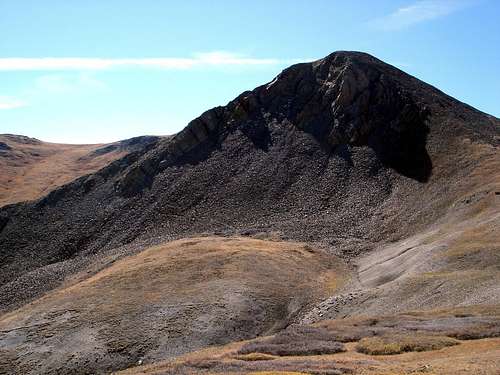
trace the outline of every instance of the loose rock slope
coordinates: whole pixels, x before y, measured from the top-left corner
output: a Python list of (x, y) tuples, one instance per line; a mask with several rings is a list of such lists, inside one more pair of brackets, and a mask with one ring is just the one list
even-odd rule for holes
[[(75, 323), (71, 311), (83, 292), (90, 307), (104, 297), (79, 290), (82, 280), (114, 269), (110, 262), (130, 262), (156, 245), (165, 246), (169, 241), (193, 236), (246, 237), (302, 243), (336, 262), (335, 270), (344, 280), (326, 294), (302, 293), (299, 282), (285, 258), (278, 261), (288, 272), (289, 291), (264, 298), (267, 312), (285, 306), (282, 299), (291, 291), (310, 296), (294, 304), (295, 315), (283, 319), (272, 314), (264, 319), (264, 327), (293, 324), (306, 325), (325, 320), (365, 314), (378, 315), (411, 310), (468, 305), (500, 304), (499, 278), (500, 174), (500, 121), (450, 97), (431, 86), (365, 53), (339, 51), (315, 62), (293, 65), (269, 83), (244, 93), (225, 106), (208, 110), (177, 134), (126, 155), (93, 174), (83, 176), (35, 201), (0, 208), (0, 306), (8, 337), (0, 338), (0, 348), (12, 358), (30, 340), (15, 331), (18, 324), (39, 340), (44, 340), (37, 325), (26, 327), (19, 323), (34, 320), (42, 311), (55, 309)], [(127, 367), (144, 355), (132, 349), (172, 343), (169, 337), (139, 338), (117, 356), (100, 344), (77, 360), (107, 353), (106, 360), (90, 367), (70, 365), (73, 372), (106, 371)], [(158, 357), (148, 356), (149, 361), (202, 347), (265, 334), (266, 329), (238, 330), (221, 342), (217, 333), (205, 327), (202, 333), (203, 343), (193, 339), (190, 345), (179, 346), (179, 352), (158, 351)], [(273, 285), (288, 273), (268, 272), (259, 253), (250, 274)], [(125, 270), (122, 279), (125, 286), (134, 280), (146, 294), (155, 289), (155, 277), (134, 279)], [(48, 354), (42, 365), (54, 372), (62, 371), (67, 359)], [(228, 292), (230, 316), (242, 292), (230, 287)], [(28, 347), (25, 358), (13, 362), (28, 367), (30, 362), (42, 364)], [(103, 320), (87, 321), (77, 329), (102, 329)], [(147, 314), (134, 312), (121, 318), (141, 322)], [(174, 273), (169, 283), (185, 288), (185, 279)], [(69, 291), (67, 303), (59, 310), (59, 296)], [(117, 323), (119, 337), (127, 336), (129, 329)], [(225, 280), (200, 265), (197, 270)], [(335, 344), (315, 343), (320, 347), (342, 348)], [(235, 268), (245, 266), (243, 259), (236, 258)], [(194, 301), (196, 296), (188, 293), (186, 298)], [(238, 317), (233, 325), (243, 324)]]

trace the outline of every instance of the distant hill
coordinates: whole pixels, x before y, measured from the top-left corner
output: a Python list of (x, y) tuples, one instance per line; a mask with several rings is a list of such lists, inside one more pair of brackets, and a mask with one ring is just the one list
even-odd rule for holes
[(124, 141), (108, 144), (81, 145), (49, 143), (25, 136), (8, 134), (0, 134), (0, 206), (13, 203), (37, 199), (47, 194), (51, 191), (81, 176), (95, 172), (111, 162), (131, 152), (141, 149), (147, 145), (156, 142), (159, 138), (149, 136), (139, 137)]

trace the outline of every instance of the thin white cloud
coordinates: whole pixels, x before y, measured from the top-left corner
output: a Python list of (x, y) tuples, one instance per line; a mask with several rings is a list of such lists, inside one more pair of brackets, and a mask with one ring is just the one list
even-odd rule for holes
[(0, 96), (0, 110), (5, 110), (18, 108), (26, 106), (26, 104), (24, 101), (20, 100), (10, 97), (4, 96)]
[(0, 71), (54, 71), (77, 70), (104, 70), (116, 68), (152, 68), (172, 70), (176, 70), (189, 69), (198, 67), (251, 66), (259, 66), (289, 64), (306, 60), (298, 59), (292, 60), (269, 58), (254, 58), (228, 52), (210, 52), (208, 53), (200, 53), (188, 58), (176, 58), (172, 57), (156, 58), (84, 58), (68, 57), (56, 58), (52, 57), (32, 58), (0, 58)]
[(35, 82), (35, 86), (34, 90), (37, 92), (61, 94), (69, 93), (79, 91), (86, 89), (98, 90), (107, 89), (106, 84), (93, 76), (91, 72), (82, 72), (78, 73), (72, 72), (70, 73), (52, 73), (43, 75), (37, 78)]
[(446, 16), (464, 8), (472, 3), (470, 0), (421, 0), (400, 8), (389, 14), (371, 21), (370, 24), (377, 29), (388, 30), (397, 30), (407, 28), (416, 24), (427, 21)]

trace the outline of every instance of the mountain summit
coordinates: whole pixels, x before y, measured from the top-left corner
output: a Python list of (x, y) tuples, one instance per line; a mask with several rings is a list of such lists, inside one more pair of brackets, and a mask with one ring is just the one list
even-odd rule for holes
[(44, 267), (131, 243), (208, 232), (237, 233), (242, 232), (278, 231), (286, 238), (324, 242), (335, 246), (339, 252), (360, 251), (380, 240), (414, 232), (420, 224), (429, 224), (445, 212), (442, 201), (457, 198), (465, 176), (481, 161), (477, 158), (468, 161), (465, 151), (477, 142), (492, 147), (498, 144), (498, 120), (459, 102), (434, 88), (367, 54), (358, 52), (336, 52), (316, 62), (298, 64), (286, 69), (269, 83), (242, 94), (225, 106), (211, 109), (192, 121), (178, 134), (117, 160), (98, 172), (81, 178), (52, 192), (38, 201), (6, 207), (0, 211), (2, 283), (4, 287)]
[[(332, 318), (363, 313), (391, 313), (423, 307), (436, 308), (467, 302), (500, 304), (498, 290), (499, 272), (485, 266), (499, 263), (494, 254), (479, 249), (466, 258), (448, 251), (452, 245), (467, 253), (470, 239), (479, 236), (490, 244), (499, 243), (492, 230), (498, 223), (500, 121), (452, 98), (433, 87), (365, 53), (340, 51), (314, 62), (292, 65), (270, 82), (242, 94), (225, 106), (210, 109), (171, 137), (160, 139), (115, 161), (95, 173), (83, 176), (35, 201), (6, 206), (0, 209), (0, 305), (4, 311), (12, 310), (57, 287), (82, 270), (95, 273), (124, 256), (135, 255), (134, 262), (148, 263), (141, 250), (189, 236), (237, 236), (305, 242), (342, 262), (343, 290), (360, 292), (339, 305), (338, 299), (308, 310), (314, 302), (307, 298), (294, 301), (282, 287), (271, 315), (264, 314), (255, 326), (248, 320), (225, 320), (224, 331), (211, 332), (214, 326), (203, 321), (203, 341), (184, 343), (169, 341), (169, 345), (179, 345), (178, 354), (207, 345), (225, 343), (224, 338), (250, 338), (237, 329), (243, 326), (254, 335), (272, 332), (293, 322), (313, 322), (330, 313)], [(237, 311), (243, 311), (260, 293), (246, 288), (232, 292), (230, 306), (238, 301)], [(258, 278), (245, 259), (244, 273), (260, 280), (279, 274), (259, 266)], [(220, 263), (211, 263), (209, 267), (238, 261), (240, 255), (223, 253)], [(155, 321), (161, 316), (141, 310), (133, 316)], [(108, 276), (127, 277), (121, 262)], [(127, 359), (116, 359), (122, 367), (139, 357), (135, 352)], [(326, 272), (322, 258), (314, 256), (316, 269)], [(197, 240), (186, 245), (190, 252), (200, 251)], [(287, 256), (269, 261), (276, 265), (291, 259)], [(99, 274), (91, 283), (105, 282), (107, 276)], [(143, 342), (159, 340), (152, 332)], [(166, 268), (170, 272), (182, 272), (180, 267)], [(475, 271), (464, 280), (463, 270)], [(146, 280), (133, 271), (134, 280)], [(178, 326), (190, 326), (190, 321), (181, 321)], [(436, 287), (443, 292), (438, 299), (435, 294)], [(153, 359), (161, 355), (146, 350)], [(306, 249), (298, 252), (307, 259)], [(211, 268), (210, 277), (218, 274)]]

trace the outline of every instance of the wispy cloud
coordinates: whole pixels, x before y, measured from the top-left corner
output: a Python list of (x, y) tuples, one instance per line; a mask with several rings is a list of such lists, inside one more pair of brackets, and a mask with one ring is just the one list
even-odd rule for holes
[(4, 96), (0, 96), (0, 110), (5, 110), (18, 108), (26, 106), (26, 104), (24, 101), (20, 100), (10, 97)]
[(63, 57), (56, 58), (52, 57), (32, 58), (0, 58), (0, 71), (54, 71), (77, 70), (103, 70), (117, 68), (152, 68), (174, 70), (190, 69), (198, 67), (249, 66), (258, 66), (287, 64), (305, 61), (305, 59), (297, 59), (255, 58), (233, 53), (217, 51), (219, 52), (200, 53), (187, 58), (166, 57), (154, 58), (89, 58)]
[(83, 89), (92, 89), (93, 91), (98, 90), (107, 89), (106, 84), (93, 76), (93, 73), (89, 72), (72, 72), (70, 73), (53, 73), (42, 75), (36, 79), (34, 90), (35, 92), (63, 94), (79, 91)]
[(373, 20), (369, 23), (375, 28), (385, 30), (394, 30), (403, 29), (419, 23), (446, 16), (464, 8), (472, 4), (472, 1), (468, 0), (421, 0), (400, 8), (385, 16)]

